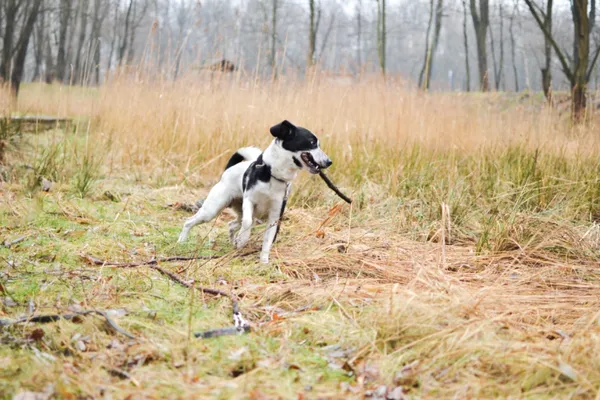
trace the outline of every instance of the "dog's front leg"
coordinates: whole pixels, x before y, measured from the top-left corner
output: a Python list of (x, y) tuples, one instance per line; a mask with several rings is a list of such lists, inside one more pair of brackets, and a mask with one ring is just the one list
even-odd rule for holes
[(277, 207), (272, 207), (268, 215), (267, 228), (264, 235), (261, 253), (260, 258), (261, 263), (268, 264), (269, 262), (270, 251), (275, 239), (277, 234), (278, 228), (281, 211), (281, 205), (277, 205)]
[(244, 197), (242, 207), (242, 222), (240, 230), (236, 236), (235, 241), (235, 245), (237, 249), (239, 249), (245, 246), (250, 238), (251, 230), (254, 220), (253, 215), (254, 209), (254, 205), (248, 197)]

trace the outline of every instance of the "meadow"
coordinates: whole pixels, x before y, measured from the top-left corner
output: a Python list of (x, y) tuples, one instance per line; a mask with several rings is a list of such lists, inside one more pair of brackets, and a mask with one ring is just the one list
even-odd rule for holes
[[(125, 76), (98, 88), (26, 84), (16, 105), (6, 93), (0, 94), (0, 135), (7, 148), (0, 189), (0, 321), (100, 309), (133, 338), (125, 337), (100, 316), (89, 315), (46, 323), (20, 323), (0, 327), (0, 392), (2, 399), (32, 391), (43, 398), (307, 398), (600, 398), (600, 128), (594, 114), (585, 125), (574, 126), (560, 107), (548, 107), (537, 93), (421, 93), (394, 79), (368, 78), (356, 82), (315, 75), (299, 82), (282, 76), (274, 82), (216, 75), (187, 77), (176, 82)], [(237, 147), (249, 145), (267, 146), (271, 139), (268, 128), (284, 119), (314, 131), (334, 163), (327, 175), (355, 201), (347, 206), (317, 178), (303, 173), (296, 183), (269, 266), (257, 262), (263, 227), (255, 228), (250, 244), (241, 252), (234, 251), (227, 238), (228, 211), (213, 222), (195, 228), (187, 244), (175, 244), (182, 222), (191, 214), (184, 206), (204, 197)], [(236, 294), (241, 312), (253, 327), (249, 334), (197, 339), (193, 333), (232, 325), (230, 299), (187, 288), (149, 265), (124, 268), (89, 261), (142, 262), (161, 257), (202, 255), (205, 259), (158, 263), (160, 268), (186, 283)], [(72, 122), (47, 129), (20, 127), (7, 119), (10, 114), (39, 114), (72, 118)]]

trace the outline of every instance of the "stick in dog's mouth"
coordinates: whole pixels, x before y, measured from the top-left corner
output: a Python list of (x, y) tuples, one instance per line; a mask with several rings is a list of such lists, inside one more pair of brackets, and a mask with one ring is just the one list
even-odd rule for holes
[(345, 201), (350, 204), (352, 203), (352, 199), (351, 199), (342, 193), (333, 183), (322, 170), (319, 170), (319, 174), (321, 178), (322, 178), (329, 188), (333, 190), (337, 195)]

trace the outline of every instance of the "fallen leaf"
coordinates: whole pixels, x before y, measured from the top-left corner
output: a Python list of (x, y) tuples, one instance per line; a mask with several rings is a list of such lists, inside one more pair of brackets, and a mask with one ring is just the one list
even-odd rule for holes
[(561, 362), (559, 365), (559, 370), (564, 377), (568, 378), (573, 381), (576, 381), (578, 376), (577, 372), (573, 367), (568, 364)]
[(28, 336), (28, 338), (35, 341), (39, 341), (43, 338), (45, 334), (44, 330), (40, 328), (35, 328)]

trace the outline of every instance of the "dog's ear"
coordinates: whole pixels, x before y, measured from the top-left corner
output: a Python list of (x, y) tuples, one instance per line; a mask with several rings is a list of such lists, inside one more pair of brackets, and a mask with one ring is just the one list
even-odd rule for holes
[(270, 128), (270, 131), (273, 136), (282, 140), (290, 137), (295, 133), (296, 127), (290, 122), (284, 119), (284, 121)]

